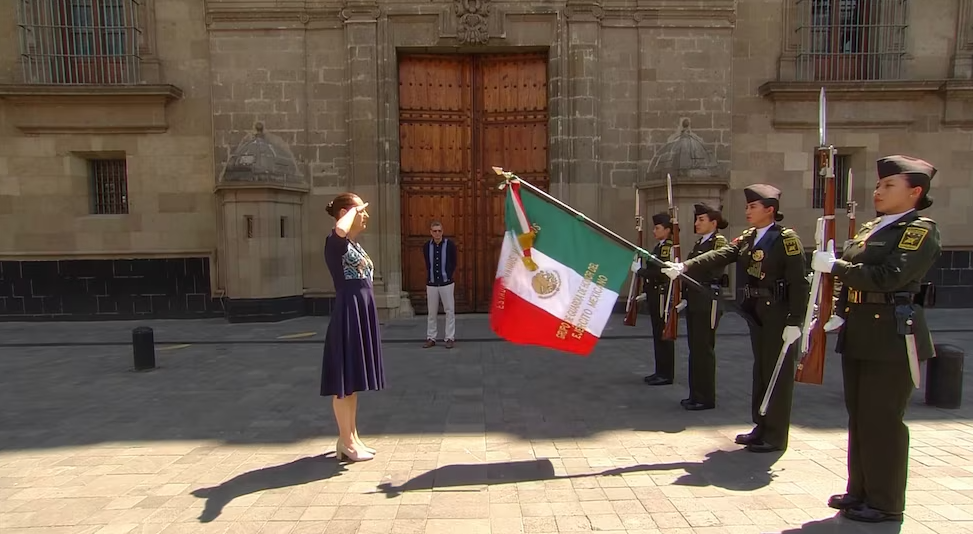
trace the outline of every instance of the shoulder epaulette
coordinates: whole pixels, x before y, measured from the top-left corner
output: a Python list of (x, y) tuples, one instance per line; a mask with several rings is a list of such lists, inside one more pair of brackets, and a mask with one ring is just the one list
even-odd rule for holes
[(783, 228), (781, 234), (784, 237), (791, 237), (796, 235), (796, 233), (793, 229), (787, 228)]
[(919, 221), (935, 225), (936, 224), (935, 220), (932, 219), (927, 217), (921, 216), (916, 219), (916, 221)]

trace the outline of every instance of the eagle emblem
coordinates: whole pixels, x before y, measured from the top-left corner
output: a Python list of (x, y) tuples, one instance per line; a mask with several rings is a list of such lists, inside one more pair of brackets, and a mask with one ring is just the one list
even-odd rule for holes
[(560, 277), (556, 271), (541, 270), (532, 276), (531, 283), (532, 288), (540, 298), (549, 298), (556, 294), (560, 288), (561, 282)]

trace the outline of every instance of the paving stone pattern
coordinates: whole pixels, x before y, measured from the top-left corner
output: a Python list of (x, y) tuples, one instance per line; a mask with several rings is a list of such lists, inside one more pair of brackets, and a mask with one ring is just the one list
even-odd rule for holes
[[(420, 533), (479, 534), (584, 532), (673, 534), (826, 533), (973, 534), (973, 407), (945, 410), (923, 404), (923, 391), (917, 391), (908, 415), (912, 441), (907, 518), (903, 525), (861, 525), (836, 518), (824, 501), (844, 488), (846, 432), (837, 358), (829, 356), (825, 386), (797, 386), (790, 446), (784, 454), (748, 454), (732, 442), (734, 434), (751, 429), (749, 380), (751, 365), (748, 341), (731, 315), (718, 338), (718, 409), (686, 413), (677, 402), (686, 395), (685, 338), (678, 343), (677, 385), (646, 387), (641, 379), (652, 367), (650, 340), (630, 336), (647, 332), (647, 322), (634, 329), (617, 327), (588, 359), (490, 340), (484, 317), (461, 317), (456, 349), (421, 349), (424, 317), (385, 325), (388, 390), (361, 395), (359, 416), (363, 438), (381, 452), (373, 462), (338, 465), (333, 452), (337, 434), (328, 400), (318, 396), (321, 344), (326, 318), (306, 318), (269, 325), (229, 325), (216, 321), (155, 321), (158, 370), (131, 372), (130, 330), (141, 323), (92, 323), (0, 324), (0, 530), (3, 534), (246, 533)], [(936, 341), (973, 349), (973, 316), (954, 313), (935, 317)], [(967, 370), (964, 398), (973, 393)]]

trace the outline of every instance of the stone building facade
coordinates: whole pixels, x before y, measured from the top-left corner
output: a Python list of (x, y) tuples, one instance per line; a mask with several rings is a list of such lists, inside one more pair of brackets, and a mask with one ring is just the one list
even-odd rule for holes
[[(633, 241), (636, 191), (644, 215), (666, 209), (665, 175), (672, 175), (685, 238), (688, 242), (694, 201), (721, 200), (731, 224), (727, 234), (742, 231), (743, 187), (752, 182), (770, 182), (783, 189), (782, 211), (810, 248), (824, 196), (813, 168), (820, 87), (828, 91), (828, 139), (838, 150), (839, 197), (851, 168), (860, 223), (869, 219), (875, 158), (895, 152), (927, 158), (938, 167), (930, 216), (939, 222), (946, 251), (930, 277), (939, 287), (939, 306), (973, 306), (970, 218), (973, 186), (973, 0), (874, 0), (381, 0), (17, 0), (0, 3), (0, 313), (5, 319), (227, 316), (230, 320), (266, 320), (329, 312), (332, 283), (323, 262), (323, 243), (332, 223), (324, 208), (336, 194), (350, 189), (371, 203), (371, 226), (361, 240), (377, 264), (376, 293), (384, 316), (424, 312), (421, 247), (432, 219), (440, 220), (459, 248), (457, 304), (461, 311), (487, 311), (502, 230), (501, 199), (492, 165), (511, 170)], [(848, 232), (840, 199), (837, 234)]]

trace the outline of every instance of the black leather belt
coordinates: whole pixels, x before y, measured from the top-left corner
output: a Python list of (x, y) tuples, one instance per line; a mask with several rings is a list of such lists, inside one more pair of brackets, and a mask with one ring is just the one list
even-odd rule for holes
[(914, 297), (913, 293), (907, 292), (897, 292), (893, 293), (875, 292), (866, 292), (853, 289), (849, 289), (848, 296), (848, 302), (854, 304), (869, 304), (890, 305), (894, 304), (897, 298), (911, 303)]
[(774, 296), (774, 291), (769, 288), (762, 288), (754, 286), (745, 285), (743, 288), (743, 293), (745, 298), (766, 298)]

